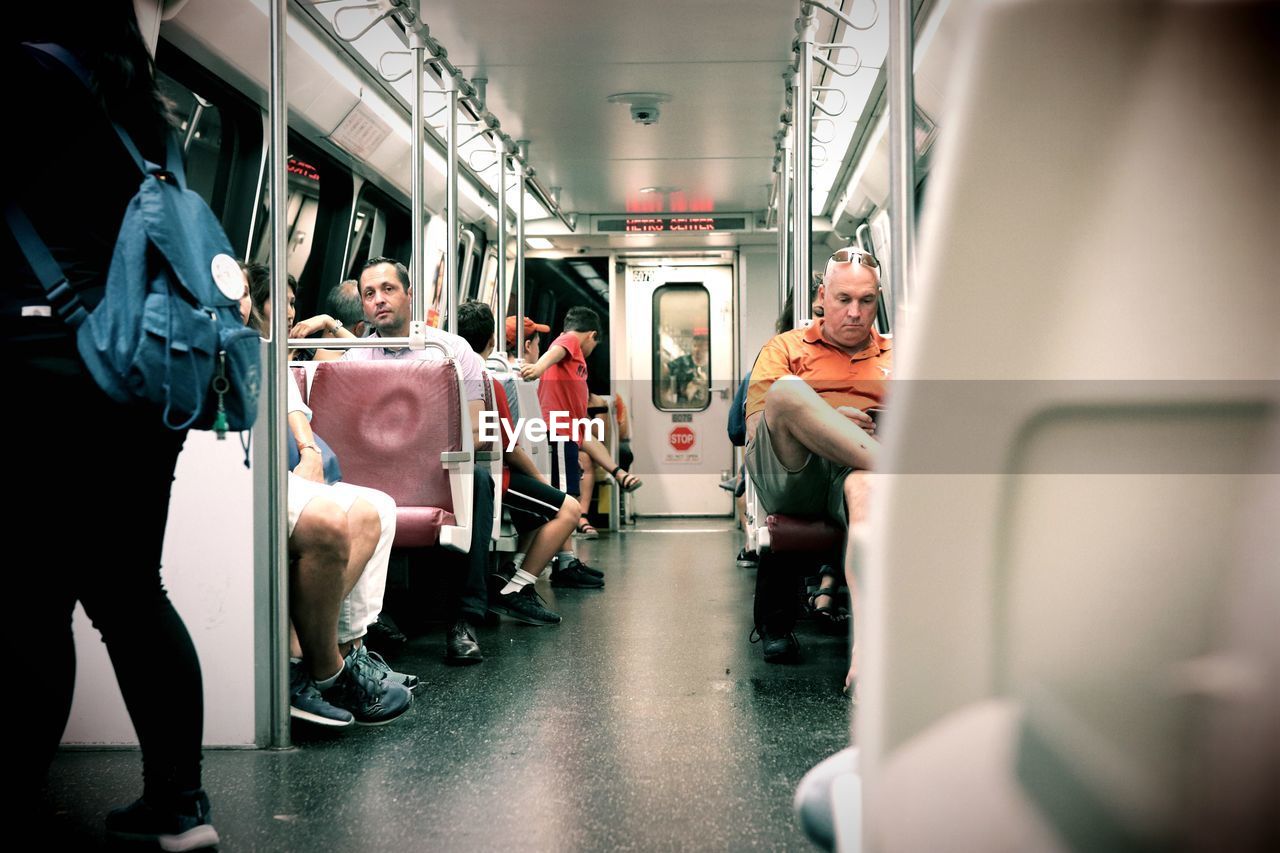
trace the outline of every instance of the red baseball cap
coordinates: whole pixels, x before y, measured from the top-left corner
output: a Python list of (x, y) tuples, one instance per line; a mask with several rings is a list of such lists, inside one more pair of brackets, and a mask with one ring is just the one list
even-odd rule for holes
[[(529, 339), (535, 333), (550, 333), (550, 326), (533, 322), (527, 315), (523, 319), (524, 339)], [(505, 334), (508, 345), (514, 347), (516, 343), (516, 316), (508, 316), (505, 321)]]

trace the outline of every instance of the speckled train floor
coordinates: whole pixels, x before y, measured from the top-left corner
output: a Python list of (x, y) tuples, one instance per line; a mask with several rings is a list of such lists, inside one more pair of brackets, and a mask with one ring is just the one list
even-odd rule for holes
[[(608, 574), (605, 591), (538, 589), (564, 619), (560, 626), (537, 628), (506, 621), (479, 631), (486, 662), (462, 670), (444, 666), (439, 631), (415, 639), (395, 665), (420, 675), (425, 685), (407, 716), (386, 727), (351, 729), (329, 738), (295, 728), (296, 748), (287, 751), (211, 750), (205, 752), (205, 781), (224, 850), (485, 850), (524, 851), (809, 849), (791, 814), (791, 796), (806, 769), (848, 743), (848, 703), (839, 690), (847, 663), (847, 644), (800, 623), (803, 662), (792, 666), (765, 665), (756, 646), (748, 644), (755, 571), (734, 566), (740, 536), (726, 519), (651, 520), (580, 546), (590, 561)], [(137, 752), (68, 750), (58, 754), (47, 781), (57, 840), (76, 850), (101, 845), (104, 812), (137, 796), (141, 783)]]

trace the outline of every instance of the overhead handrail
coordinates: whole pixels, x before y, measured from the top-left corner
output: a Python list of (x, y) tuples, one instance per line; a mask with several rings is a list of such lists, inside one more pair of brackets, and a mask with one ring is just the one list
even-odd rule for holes
[(811, 86), (810, 92), (835, 92), (841, 96), (841, 107), (836, 111), (829, 110), (818, 97), (811, 100), (814, 107), (829, 116), (836, 117), (843, 115), (847, 109), (848, 103), (848, 97), (846, 92), (836, 87), (824, 86)]
[(824, 145), (820, 144), (811, 145), (811, 152), (817, 152), (821, 152), (821, 158), (815, 158), (811, 153), (810, 164), (812, 168), (820, 168), (826, 165), (829, 161), (829, 154)]
[[(449, 101), (456, 106), (465, 105), (478, 119), (474, 122), (456, 122), (462, 127), (485, 127), (461, 144), (465, 145), (486, 133), (493, 133), (495, 143), (511, 147), (512, 141), (498, 130), (500, 122), (487, 108), (487, 78), (466, 79), (461, 70), (449, 60), (448, 49), (431, 36), (419, 13), (419, 0), (385, 0), (377, 3), (359, 3), (341, 8), (334, 12), (332, 28), (335, 37), (344, 42), (351, 43), (365, 35), (378, 24), (394, 16), (399, 20), (409, 40), (431, 57), (426, 62), (448, 87), (451, 80), (456, 96)], [(576, 217), (569, 217), (555, 198), (534, 179), (535, 169), (524, 161), (524, 180), (527, 190), (535, 195), (552, 216), (556, 217), (571, 231), (576, 230)], [(340, 17), (353, 12), (366, 12), (388, 6), (358, 31), (349, 33), (338, 22)], [(390, 56), (408, 55), (403, 51), (383, 51), (376, 63), (376, 70), (383, 79), (391, 83), (400, 81), (414, 71), (395, 72), (386, 68)], [(309, 0), (314, 7), (345, 0)], [(447, 127), (430, 125), (437, 134), (443, 134)], [(425, 117), (432, 118), (447, 109), (447, 105)], [(426, 94), (435, 94), (438, 90), (432, 89)], [(441, 94), (450, 94), (447, 87)]]
[[(815, 118), (811, 123), (814, 132), (811, 135), (811, 139), (815, 142), (825, 145), (831, 143), (835, 140), (836, 130), (836, 126), (833, 118)], [(819, 125), (831, 126), (831, 136), (827, 138), (821, 138), (816, 131)]]
[(853, 65), (852, 69), (846, 72), (840, 69), (850, 67), (848, 62), (833, 62), (828, 59), (815, 54), (814, 60), (839, 76), (848, 78), (862, 69), (860, 53), (855, 46), (837, 43), (822, 43), (815, 46), (819, 49), (830, 50), (829, 56), (841, 50), (854, 50), (857, 58)]
[(804, 0), (803, 7), (815, 7), (827, 12), (853, 29), (859, 31), (866, 31), (878, 24), (879, 8), (877, 0), (870, 0), (874, 11), (871, 23), (860, 25), (854, 22), (852, 18), (841, 11), (817, 0)]
[(353, 35), (346, 35), (340, 31), (339, 17), (345, 13), (356, 11), (363, 11), (380, 8), (378, 2), (353, 6), (344, 7), (336, 11), (333, 18), (333, 27), (336, 36), (344, 41), (354, 42), (363, 36), (379, 23), (395, 14), (399, 8), (393, 6), (377, 16), (373, 20), (357, 33)]

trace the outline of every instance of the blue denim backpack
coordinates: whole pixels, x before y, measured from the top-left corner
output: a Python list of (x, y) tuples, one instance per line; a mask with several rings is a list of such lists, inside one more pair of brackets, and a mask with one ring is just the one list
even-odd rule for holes
[[(47, 293), (51, 307), (75, 331), (79, 354), (101, 390), (117, 402), (149, 404), (159, 409), (165, 425), (172, 429), (214, 429), (222, 439), (227, 431), (247, 430), (255, 422), (260, 381), (259, 336), (243, 324), (238, 307), (244, 284), (233, 251), (216, 217), (198, 194), (187, 189), (181, 155), (172, 132), (167, 138), (167, 162), (164, 167), (145, 161), (123, 127), (113, 122), (117, 135), (141, 172), (141, 186), (126, 208), (110, 265), (103, 300), (89, 312), (24, 214), (12, 205), (5, 214), (22, 250)], [(56, 44), (29, 45), (59, 60), (88, 85), (87, 72), (72, 55)]]

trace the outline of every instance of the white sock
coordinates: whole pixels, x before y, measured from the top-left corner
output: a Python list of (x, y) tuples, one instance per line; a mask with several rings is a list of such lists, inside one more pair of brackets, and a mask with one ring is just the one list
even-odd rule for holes
[(332, 677), (322, 680), (317, 680), (316, 685), (321, 691), (325, 690), (334, 685), (345, 668), (345, 663)]
[(563, 569), (576, 559), (576, 555), (573, 551), (565, 550), (558, 553), (556, 556), (557, 567)]
[(516, 570), (520, 570), (527, 556), (525, 552), (517, 552), (512, 559)]
[(501, 596), (521, 591), (526, 585), (536, 582), (536, 577), (520, 569), (518, 567), (512, 577), (500, 592)]

